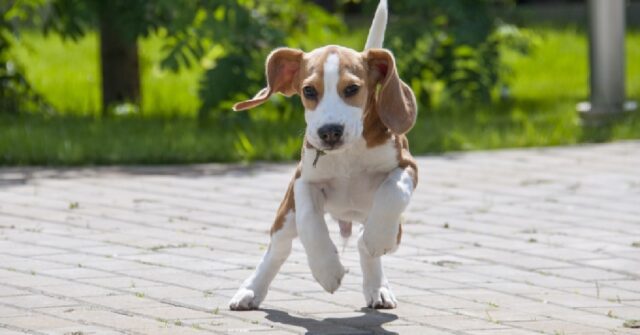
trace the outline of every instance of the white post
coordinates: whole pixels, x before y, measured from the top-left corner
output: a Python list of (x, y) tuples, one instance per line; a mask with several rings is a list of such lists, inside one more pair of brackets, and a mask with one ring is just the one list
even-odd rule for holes
[(634, 109), (634, 103), (625, 103), (625, 12), (626, 0), (588, 0), (589, 30), (590, 83), (590, 103), (579, 104), (578, 108), (586, 119), (602, 119), (612, 116), (620, 115), (626, 109)]

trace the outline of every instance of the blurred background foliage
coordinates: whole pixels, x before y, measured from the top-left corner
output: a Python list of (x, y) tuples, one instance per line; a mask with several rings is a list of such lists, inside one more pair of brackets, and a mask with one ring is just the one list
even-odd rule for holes
[(404, 78), (411, 78), (411, 85), (422, 106), (430, 106), (435, 94), (442, 90), (444, 99), (455, 101), (473, 101), (490, 102), (492, 90), (501, 84), (504, 85), (503, 76), (507, 71), (507, 65), (500, 62), (500, 48), (510, 48), (526, 54), (532, 41), (530, 34), (504, 22), (499, 18), (514, 8), (515, 2), (507, 0), (482, 1), (468, 0), (442, 1), (434, 0), (411, 0), (398, 3), (396, 7), (397, 19), (390, 27), (387, 44), (394, 51), (398, 59), (399, 69)]
[[(304, 128), (302, 108), (298, 98), (273, 97), (270, 104), (247, 113), (234, 113), (229, 110), (234, 102), (251, 96), (264, 85), (264, 59), (274, 47), (287, 46), (308, 50), (328, 44), (339, 44), (361, 50), (378, 0), (3, 0), (0, 21), (0, 164), (68, 164), (169, 163), (296, 159)], [(583, 129), (578, 122), (575, 103), (588, 97), (584, 2), (524, 5), (511, 0), (393, 0), (385, 46), (395, 53), (401, 75), (415, 91), (421, 107), (419, 121), (410, 136), (415, 153), (521, 146), (548, 145), (640, 137), (638, 119), (634, 116), (602, 129)], [(632, 20), (628, 39), (628, 89), (631, 97), (640, 97), (639, 36)]]
[[(140, 39), (155, 36), (163, 40), (160, 69), (176, 72), (199, 65), (204, 70), (199, 81), (200, 119), (222, 119), (230, 117), (229, 108), (232, 101), (246, 97), (259, 89), (263, 81), (263, 66), (265, 55), (273, 48), (284, 45), (308, 50), (338, 40), (347, 30), (344, 20), (307, 1), (194, 0), (15, 0), (12, 7), (24, 13), (23, 18), (32, 17), (32, 27), (39, 26), (46, 33), (54, 33), (77, 42), (89, 32), (100, 31), (101, 49), (117, 48), (118, 41), (105, 44), (105, 30), (113, 30), (120, 40), (136, 42)], [(454, 99), (490, 101), (492, 91), (500, 81), (504, 65), (499, 62), (499, 47), (513, 47), (525, 52), (530, 39), (518, 29), (499, 20), (497, 14), (513, 7), (514, 3), (508, 0), (407, 0), (394, 3), (393, 10), (395, 20), (390, 23), (388, 46), (397, 56), (402, 77), (408, 78), (422, 105), (430, 107), (434, 94), (439, 90)], [(319, 1), (319, 4), (334, 10), (347, 10), (373, 13), (378, 1), (343, 1)], [(116, 65), (104, 70), (109, 57), (127, 56), (102, 52), (103, 75), (116, 71), (126, 72), (128, 80), (139, 75), (139, 70)], [(103, 101), (102, 109), (107, 115), (112, 106), (124, 103), (139, 103), (139, 93), (128, 94)], [(137, 46), (134, 42), (132, 56), (138, 58)], [(103, 99), (109, 89), (103, 85)], [(137, 64), (135, 59), (128, 64)]]
[(17, 32), (17, 25), (25, 22), (28, 18), (32, 16), (32, 11), (36, 8), (37, 3), (30, 3), (18, 6), (11, 2), (0, 2), (0, 113), (6, 113), (17, 114), (20, 110), (37, 109), (47, 110), (47, 107), (42, 98), (31, 86), (24, 75), (23, 65), (13, 59), (11, 52), (13, 44), (13, 37)]

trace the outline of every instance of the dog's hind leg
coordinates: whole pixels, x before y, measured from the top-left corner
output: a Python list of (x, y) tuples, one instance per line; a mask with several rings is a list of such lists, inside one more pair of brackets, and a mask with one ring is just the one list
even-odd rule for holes
[(257, 309), (266, 296), (270, 284), (289, 255), (292, 247), (292, 240), (297, 236), (295, 221), (295, 214), (292, 210), (284, 216), (282, 224), (276, 231), (272, 228), (271, 242), (267, 250), (255, 271), (242, 285), (231, 300), (229, 306), (231, 310), (246, 310)]

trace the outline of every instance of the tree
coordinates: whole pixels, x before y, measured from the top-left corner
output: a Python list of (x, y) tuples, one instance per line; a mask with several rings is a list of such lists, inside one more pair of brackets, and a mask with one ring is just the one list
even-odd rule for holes
[(100, 38), (101, 71), (102, 85), (102, 101), (103, 115), (114, 105), (130, 102), (139, 105), (141, 100), (140, 93), (140, 75), (137, 34), (129, 32), (124, 28), (127, 24), (124, 19), (135, 19), (145, 14), (137, 11), (133, 17), (125, 14), (133, 8), (134, 12), (143, 8), (135, 6), (131, 6), (131, 2), (112, 1), (101, 1), (97, 3)]
[(336, 8), (336, 0), (314, 0), (312, 1), (326, 10), (326, 11), (331, 12), (335, 12)]

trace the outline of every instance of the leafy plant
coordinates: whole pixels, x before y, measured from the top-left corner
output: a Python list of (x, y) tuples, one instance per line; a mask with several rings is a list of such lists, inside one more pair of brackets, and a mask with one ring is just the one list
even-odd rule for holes
[(492, 92), (500, 83), (507, 70), (500, 62), (500, 51), (503, 46), (516, 48), (525, 53), (528, 47), (527, 35), (513, 26), (504, 24), (499, 18), (499, 14), (515, 4), (510, 0), (451, 0), (447, 1), (429, 0), (409, 0), (390, 4), (393, 15), (390, 25), (386, 46), (395, 51), (401, 76), (409, 79), (420, 103), (424, 106), (428, 106), (433, 102), (435, 93), (441, 92), (444, 99), (457, 102), (480, 101), (488, 102), (491, 98)]
[(0, 114), (16, 114), (22, 110), (41, 108), (46, 108), (42, 98), (34, 91), (25, 78), (21, 64), (11, 57), (9, 52), (11, 48), (13, 39), (17, 33), (16, 27), (19, 22), (32, 11), (37, 3), (36, 1), (10, 1), (0, 3)]
[[(264, 83), (264, 61), (269, 52), (276, 47), (285, 46), (309, 49), (319, 46), (314, 43), (328, 43), (336, 32), (343, 31), (343, 23), (314, 4), (300, 0), (283, 0), (261, 1), (239, 0), (237, 1), (220, 1), (216, 6), (212, 3), (201, 8), (190, 21), (167, 32), (171, 42), (167, 46), (168, 54), (163, 62), (164, 66), (174, 70), (199, 62), (207, 69), (200, 82), (199, 96), (202, 102), (199, 115), (201, 119), (247, 119), (245, 114), (230, 115), (231, 100), (244, 99), (257, 92)], [(279, 109), (280, 114), (286, 114), (285, 110)]]

